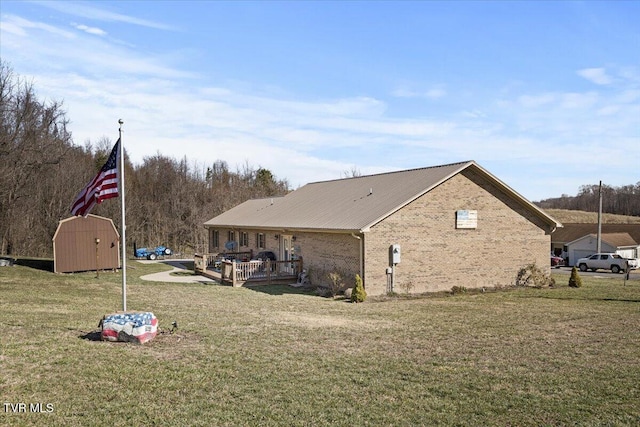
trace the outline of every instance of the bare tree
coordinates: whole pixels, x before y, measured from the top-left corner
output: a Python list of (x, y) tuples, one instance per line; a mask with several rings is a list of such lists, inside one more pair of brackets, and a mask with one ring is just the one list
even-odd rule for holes
[(343, 172), (342, 175), (345, 178), (359, 177), (363, 175), (362, 174), (360, 170), (354, 165), (353, 164), (350, 169)]
[[(52, 238), (60, 220), (70, 216), (70, 206), (77, 194), (95, 175), (106, 160), (114, 142), (104, 136), (95, 143), (86, 140), (83, 147), (74, 145), (70, 133), (67, 129), (68, 120), (60, 102), (41, 102), (37, 97), (33, 86), (18, 78), (5, 63), (0, 62), (0, 252), (28, 256), (52, 256)], [(284, 195), (289, 191), (288, 181), (278, 179), (269, 169), (252, 167), (248, 162), (232, 171), (224, 160), (218, 160), (204, 171), (189, 167), (186, 158), (175, 160), (159, 153), (145, 158), (140, 166), (131, 164), (125, 150), (125, 160), (128, 242), (131, 247), (134, 241), (147, 246), (166, 244), (178, 251), (204, 251), (207, 238), (203, 222), (250, 198)], [(92, 213), (113, 219), (118, 227), (121, 223), (119, 203), (108, 201), (96, 206)]]
[(50, 227), (41, 227), (40, 215), (57, 215), (56, 203), (51, 203), (51, 194), (58, 194), (67, 192), (62, 181), (53, 178), (63, 165), (64, 157), (70, 149), (71, 134), (67, 130), (68, 120), (60, 102), (45, 103), (38, 100), (32, 85), (23, 81), (14, 75), (10, 67), (0, 61), (0, 154), (2, 158), (0, 165), (0, 215), (1, 239), (0, 252), (5, 253), (29, 251), (39, 254), (45, 250), (44, 239), (49, 238)]

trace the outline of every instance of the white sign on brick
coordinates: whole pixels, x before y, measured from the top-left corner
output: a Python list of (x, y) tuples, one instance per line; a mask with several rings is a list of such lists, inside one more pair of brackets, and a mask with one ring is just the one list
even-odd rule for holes
[(456, 213), (456, 229), (473, 229), (477, 228), (477, 210), (457, 210)]

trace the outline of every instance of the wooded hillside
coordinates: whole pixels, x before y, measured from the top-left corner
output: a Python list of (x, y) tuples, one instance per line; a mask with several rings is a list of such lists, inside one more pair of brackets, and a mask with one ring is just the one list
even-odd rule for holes
[[(33, 86), (14, 74), (8, 65), (0, 60), (0, 254), (52, 257), (52, 239), (60, 220), (70, 216), (70, 207), (77, 194), (97, 174), (116, 141), (103, 138), (94, 143), (87, 141), (83, 147), (75, 145), (68, 127), (69, 120), (60, 102), (39, 100)], [(125, 151), (127, 249), (131, 254), (134, 241), (140, 246), (153, 246), (164, 244), (176, 251), (188, 254), (206, 249), (205, 221), (250, 198), (284, 195), (289, 191), (289, 182), (277, 178), (268, 170), (246, 164), (233, 170), (222, 159), (206, 166), (189, 165), (186, 158), (177, 160), (158, 154), (147, 157), (138, 166), (130, 163)], [(111, 218), (118, 227), (121, 222), (119, 199), (113, 199), (96, 206), (91, 213)]]
[[(617, 187), (603, 184), (602, 189), (602, 212), (612, 214), (640, 217), (640, 181), (634, 185), (628, 185)], [(599, 206), (599, 185), (585, 185), (580, 187), (578, 194), (575, 196), (562, 195), (561, 197), (548, 199), (535, 203), (540, 207), (544, 209), (558, 209), (591, 212), (598, 212)]]

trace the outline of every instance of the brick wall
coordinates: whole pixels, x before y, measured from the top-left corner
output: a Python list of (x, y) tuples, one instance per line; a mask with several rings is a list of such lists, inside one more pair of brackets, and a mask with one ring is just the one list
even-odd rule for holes
[[(209, 237), (209, 253), (216, 253), (231, 252), (225, 249), (225, 244), (228, 240), (229, 231), (234, 231), (234, 239), (238, 246), (233, 252), (238, 251), (248, 251), (253, 250), (253, 253), (256, 254), (261, 251), (273, 251), (279, 258), (279, 248), (280, 242), (276, 237), (279, 233), (273, 231), (255, 230), (246, 230), (241, 228), (237, 229), (221, 228), (214, 228), (212, 227), (208, 229)], [(248, 233), (248, 246), (239, 246), (240, 233), (244, 231)], [(257, 233), (264, 233), (264, 242), (265, 248), (258, 248), (257, 241)], [(214, 247), (212, 235), (215, 229), (219, 232), (219, 247)]]
[[(389, 265), (389, 245), (401, 244), (401, 262), (395, 269), (394, 291), (400, 293), (409, 290), (414, 293), (450, 290), (454, 285), (469, 288), (504, 286), (513, 284), (519, 267), (535, 262), (540, 267), (549, 269), (550, 238), (543, 222), (473, 171), (465, 170), (371, 228), (370, 232), (365, 234), (365, 286), (369, 296), (387, 293), (387, 278), (386, 269)], [(478, 210), (477, 229), (456, 229), (456, 210)]]
[[(327, 284), (328, 280), (327, 274), (334, 272), (340, 273), (351, 285), (356, 273), (360, 273), (360, 241), (347, 233), (297, 232), (293, 231), (277, 232), (270, 230), (254, 230), (248, 230), (249, 246), (239, 246), (239, 251), (246, 251), (253, 250), (254, 255), (260, 251), (267, 250), (273, 251), (280, 260), (280, 241), (275, 237), (284, 234), (295, 236), (295, 240), (292, 243), (294, 256), (303, 257), (303, 268), (310, 273), (314, 285), (322, 286)], [(210, 253), (225, 252), (224, 245), (227, 241), (229, 228), (217, 228), (219, 235), (219, 248), (209, 247)], [(266, 249), (258, 249), (256, 233), (264, 233)], [(240, 229), (234, 229), (236, 242), (238, 241), (240, 232), (246, 230)], [(209, 228), (209, 234), (213, 232), (214, 228)]]
[(300, 233), (296, 232), (294, 246), (296, 254), (303, 257), (304, 269), (308, 271), (314, 285), (326, 285), (328, 280), (327, 274), (334, 272), (340, 273), (348, 287), (352, 287), (355, 274), (360, 274), (360, 241), (349, 234), (309, 232)]

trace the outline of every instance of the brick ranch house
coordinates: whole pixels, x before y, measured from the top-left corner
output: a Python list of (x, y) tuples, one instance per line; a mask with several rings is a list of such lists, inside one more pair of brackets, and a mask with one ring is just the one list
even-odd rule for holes
[[(550, 234), (562, 225), (473, 161), (328, 181), (310, 183), (282, 197), (249, 200), (206, 222), (211, 254), (223, 254), (229, 249), (254, 253), (272, 250), (280, 262), (301, 258), (313, 285), (328, 284), (328, 273), (337, 272), (343, 277), (346, 287), (352, 287), (356, 273), (361, 275), (368, 295), (380, 295), (391, 291), (417, 293), (450, 290), (454, 285), (469, 288), (504, 286), (513, 284), (520, 267), (533, 263), (542, 268), (549, 268)], [(393, 259), (393, 248), (400, 258)]]

